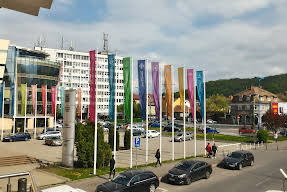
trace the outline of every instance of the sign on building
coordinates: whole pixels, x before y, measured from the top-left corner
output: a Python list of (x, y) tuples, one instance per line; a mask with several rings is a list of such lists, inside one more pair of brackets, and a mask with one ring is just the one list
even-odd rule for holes
[(279, 103), (272, 103), (272, 113), (275, 115), (279, 114), (279, 115), (283, 114), (287, 114), (287, 102), (281, 102)]

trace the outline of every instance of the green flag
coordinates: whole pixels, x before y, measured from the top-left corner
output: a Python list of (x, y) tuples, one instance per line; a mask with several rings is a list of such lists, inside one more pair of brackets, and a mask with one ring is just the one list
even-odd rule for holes
[(26, 94), (26, 84), (21, 84), (21, 96), (22, 106), (21, 104), (22, 110), (22, 115), (25, 116), (25, 108)]
[(124, 110), (125, 118), (126, 122), (130, 122), (131, 118), (131, 90), (130, 67), (131, 59), (128, 57), (123, 59), (123, 65), (124, 83)]

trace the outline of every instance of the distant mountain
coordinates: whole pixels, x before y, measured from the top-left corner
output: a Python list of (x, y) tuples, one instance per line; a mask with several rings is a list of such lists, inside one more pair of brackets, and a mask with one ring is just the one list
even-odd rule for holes
[[(214, 81), (210, 81), (206, 83), (206, 91), (207, 97), (213, 95), (217, 94), (221, 94), (227, 97), (235, 94), (249, 88), (253, 85), (254, 86), (258, 86), (258, 79), (256, 78), (242, 79), (236, 78), (234, 79), (218, 80)], [(287, 90), (287, 74), (280, 74), (282, 75), (269, 76), (264, 78), (260, 83), (263, 89), (264, 89), (280, 96), (284, 96), (284, 92), (286, 92)]]

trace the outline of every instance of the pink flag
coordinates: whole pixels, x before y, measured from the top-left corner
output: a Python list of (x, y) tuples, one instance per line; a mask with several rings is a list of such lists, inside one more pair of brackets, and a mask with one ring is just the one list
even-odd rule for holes
[(34, 116), (36, 113), (36, 99), (37, 89), (37, 85), (31, 85), (32, 93), (32, 98), (33, 110)]
[(55, 99), (56, 93), (56, 88), (57, 87), (53, 86), (51, 88), (51, 98), (52, 104), (51, 102), (52, 106), (52, 113), (54, 117), (55, 115), (55, 103), (56, 97)]
[(89, 106), (90, 120), (91, 122), (95, 122), (95, 91), (95, 60), (95, 51), (91, 51), (89, 52), (90, 54), (90, 102)]
[(47, 86), (46, 85), (42, 85), (42, 97), (43, 111), (43, 116), (45, 116), (46, 112), (46, 91), (47, 87), (46, 89)]
[(193, 120), (194, 118), (194, 82), (193, 73), (193, 69), (188, 69), (187, 72), (187, 80), (188, 92), (190, 104), (191, 111), (193, 116)]

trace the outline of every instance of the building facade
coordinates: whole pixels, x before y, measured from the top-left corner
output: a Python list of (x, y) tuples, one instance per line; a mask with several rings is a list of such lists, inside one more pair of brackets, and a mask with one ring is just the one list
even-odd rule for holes
[[(247, 125), (256, 124), (258, 123), (258, 118), (262, 119), (262, 116), (270, 109), (271, 103), (275, 102), (279, 102), (280, 100), (277, 95), (276, 95), (261, 88), (253, 86), (251, 86), (251, 88), (247, 90), (241, 92), (233, 96), (232, 100), (230, 104), (230, 112), (232, 123), (237, 124), (243, 124)], [(260, 105), (259, 102), (259, 98), (260, 100)]]
[[(80, 52), (68, 50), (35, 47), (35, 50), (40, 50), (50, 55), (48, 58), (51, 61), (60, 63), (62, 67), (59, 86), (68, 89), (72, 88), (77, 89), (81, 88), (82, 92), (82, 106), (83, 118), (87, 117), (90, 98), (89, 92), (90, 72), (90, 58), (88, 52)], [(96, 54), (96, 84), (98, 92), (97, 93), (97, 112), (101, 115), (107, 115), (109, 110), (109, 102), (110, 92), (109, 88), (108, 65), (108, 54), (100, 52)], [(115, 67), (116, 65), (116, 95), (115, 97), (117, 105), (123, 104), (124, 100), (123, 68), (123, 57), (116, 56), (115, 58), (116, 62)], [(58, 94), (57, 103), (60, 104), (60, 94)]]

